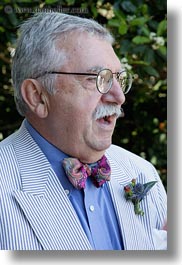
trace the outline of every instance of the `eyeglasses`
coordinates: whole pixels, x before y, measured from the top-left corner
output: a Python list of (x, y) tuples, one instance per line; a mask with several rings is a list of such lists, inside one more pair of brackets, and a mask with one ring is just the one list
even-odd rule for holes
[(115, 75), (116, 78), (124, 94), (127, 94), (131, 88), (133, 79), (131, 74), (129, 71), (125, 70), (119, 71), (121, 72), (111, 73), (113, 72), (109, 69), (101, 69), (97, 74), (91, 73), (80, 73), (60, 72), (55, 71), (49, 72), (47, 72), (41, 75), (36, 77), (37, 78), (43, 75), (48, 74), (57, 74), (74, 75), (93, 76), (97, 77), (96, 78), (96, 86), (98, 90), (101, 94), (105, 94), (108, 93), (111, 88), (113, 84), (113, 76)]

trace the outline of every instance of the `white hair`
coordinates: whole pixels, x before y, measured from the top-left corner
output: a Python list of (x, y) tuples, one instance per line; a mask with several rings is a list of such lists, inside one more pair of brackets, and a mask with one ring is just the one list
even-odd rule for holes
[(95, 120), (103, 118), (106, 116), (109, 116), (116, 115), (116, 118), (122, 117), (121, 116), (123, 113), (123, 111), (118, 105), (114, 104), (100, 104), (102, 105), (98, 105), (93, 114), (93, 119)]
[[(12, 77), (14, 89), (14, 93), (17, 109), (23, 117), (28, 109), (28, 107), (22, 97), (21, 92), (21, 85), (24, 80), (30, 78), (35, 78), (48, 71), (57, 71), (66, 61), (66, 54), (64, 46), (58, 49), (56, 43), (58, 40), (63, 43), (66, 37), (72, 32), (78, 31), (79, 32), (86, 32), (91, 35), (97, 36), (102, 39), (106, 40), (112, 44), (113, 42), (113, 38), (106, 28), (105, 28), (93, 20), (56, 12), (54, 13), (39, 13), (30, 18), (20, 26), (20, 34), (14, 56), (13, 55), (12, 73)], [(48, 76), (44, 75), (39, 78), (42, 84), (50, 94), (54, 92), (54, 85), (55, 75)]]

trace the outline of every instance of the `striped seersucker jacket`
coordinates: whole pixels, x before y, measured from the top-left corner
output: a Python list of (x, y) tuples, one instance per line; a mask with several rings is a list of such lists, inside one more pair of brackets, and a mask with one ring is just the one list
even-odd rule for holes
[[(21, 128), (15, 133), (0, 143), (0, 250), (93, 250), (87, 238), (75, 212), (61, 184), (45, 156), (30, 135), (23, 124)], [(110, 161), (112, 172), (111, 180), (108, 185), (110, 190), (118, 221), (121, 230), (125, 250), (154, 250), (167, 249), (167, 240), (166, 231), (161, 230), (166, 218), (166, 192), (156, 171), (150, 163), (139, 157), (119, 147), (113, 145), (107, 150), (106, 155)], [(138, 182), (143, 183), (154, 180), (158, 181), (140, 204), (145, 213), (144, 217), (135, 215), (132, 203), (125, 200), (123, 187), (133, 178), (137, 178)]]

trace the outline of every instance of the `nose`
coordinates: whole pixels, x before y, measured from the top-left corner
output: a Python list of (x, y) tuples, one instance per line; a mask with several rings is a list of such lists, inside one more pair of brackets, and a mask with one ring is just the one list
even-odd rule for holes
[(125, 96), (116, 78), (114, 77), (113, 79), (113, 83), (111, 88), (108, 93), (102, 95), (102, 99), (103, 103), (113, 103), (121, 106), (125, 101)]

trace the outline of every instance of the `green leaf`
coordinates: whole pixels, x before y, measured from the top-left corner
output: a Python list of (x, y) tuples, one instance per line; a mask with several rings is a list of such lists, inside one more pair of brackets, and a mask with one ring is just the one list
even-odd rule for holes
[(165, 143), (166, 141), (166, 135), (167, 134), (164, 133), (160, 134), (160, 135), (159, 139), (160, 143)]
[(113, 18), (115, 19), (111, 19), (108, 21), (108, 25), (112, 27), (119, 27), (120, 26), (120, 22), (119, 19), (117, 19)]
[(145, 24), (142, 28), (141, 26), (141, 31), (145, 36), (149, 37), (150, 33), (150, 31), (146, 25)]
[(131, 1), (123, 1), (121, 4), (122, 8), (126, 11), (128, 12), (135, 13), (137, 8), (136, 7)]
[(134, 43), (138, 45), (139, 44), (144, 44), (152, 42), (151, 41), (148, 37), (142, 36), (137, 36), (133, 38), (132, 41)]
[(48, 4), (53, 4), (59, 1), (56, 0), (46, 0), (45, 3)]
[(148, 5), (144, 4), (140, 7), (140, 9), (141, 11), (143, 15), (149, 14), (148, 13)]
[(150, 75), (151, 76), (159, 77), (159, 74), (157, 70), (151, 66), (146, 66), (145, 68), (144, 66), (144, 71)]
[(127, 40), (123, 40), (121, 44), (120, 51), (121, 53), (125, 53), (131, 50), (131, 44), (132, 44), (129, 40), (125, 39)]
[(155, 85), (153, 88), (154, 91), (158, 91), (161, 86), (162, 84), (163, 86), (163, 84), (162, 80), (159, 80)]
[(165, 32), (166, 34), (167, 28), (167, 22), (168, 21), (164, 20), (160, 22), (157, 29), (157, 36), (162, 36)]
[(155, 54), (153, 49), (149, 48), (145, 50), (144, 58), (144, 62), (145, 61), (150, 64), (151, 63), (155, 60)]
[(143, 185), (144, 187), (145, 192), (147, 193), (157, 182), (158, 181), (153, 181), (146, 183)]
[(149, 22), (149, 18), (147, 17), (139, 17), (137, 18), (136, 18), (130, 21), (130, 25), (133, 26), (140, 26), (145, 25), (148, 20)]
[(144, 61), (140, 60), (141, 61), (137, 60), (133, 60), (133, 62), (131, 59), (131, 64), (137, 65), (148, 66), (148, 63)]
[(0, 32), (5, 32), (5, 30), (1, 25), (0, 28)]
[[(133, 53), (140, 54), (144, 54), (146, 50), (146, 47), (148, 47), (144, 44), (140, 45), (135, 45), (134, 50), (133, 48)], [(132, 44), (133, 46), (133, 43)]]
[(72, 5), (75, 4), (75, 0), (66, 0), (66, 1), (68, 5)]
[(123, 35), (127, 33), (128, 27), (126, 23), (122, 23), (119, 27), (119, 29), (118, 30), (121, 35)]
[(117, 27), (118, 29), (119, 34), (123, 35), (127, 33), (128, 27), (126, 23), (125, 19), (124, 19), (120, 17), (121, 18), (115, 18), (108, 21), (108, 25), (113, 27)]
[(118, 4), (115, 4), (113, 5), (115, 17), (118, 19), (122, 18), (126, 18), (126, 14), (123, 13), (123, 9), (122, 11), (119, 5), (118, 7)]
[(151, 31), (156, 32), (157, 31), (158, 23), (156, 20), (151, 20), (148, 22), (149, 28), (150, 26)]
[(158, 50), (161, 54), (161, 55), (165, 57), (167, 54), (167, 48), (164, 46), (160, 46)]
[(91, 10), (93, 14), (93, 17), (96, 18), (98, 14), (96, 6), (92, 4), (91, 6)]

